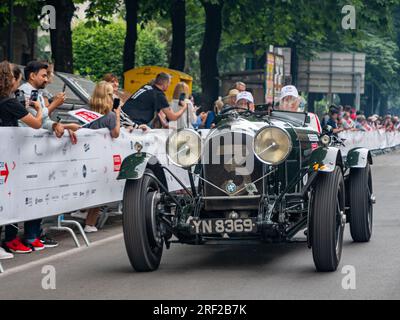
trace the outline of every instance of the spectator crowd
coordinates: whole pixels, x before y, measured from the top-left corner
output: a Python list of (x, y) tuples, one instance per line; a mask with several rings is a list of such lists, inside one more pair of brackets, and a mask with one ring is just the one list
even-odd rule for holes
[[(139, 130), (146, 131), (156, 128), (182, 129), (181, 128), (205, 129), (214, 128), (217, 116), (234, 108), (239, 112), (256, 111), (254, 96), (248, 91), (245, 83), (237, 82), (225, 96), (216, 100), (213, 109), (198, 107), (186, 83), (180, 82), (175, 86), (171, 104), (164, 95), (171, 85), (171, 77), (165, 73), (160, 73), (152, 82), (144, 86), (130, 96), (120, 91), (118, 77), (108, 73), (96, 86), (91, 98), (89, 108), (103, 116), (85, 127), (93, 130), (107, 128), (112, 138), (117, 139), (120, 135), (121, 126), (130, 131)], [(82, 126), (52, 120), (51, 116), (55, 110), (65, 103), (66, 97), (64, 92), (53, 95), (46, 90), (54, 75), (52, 63), (34, 61), (27, 64), (23, 73), (19, 67), (6, 61), (0, 63), (0, 127), (28, 127), (47, 130), (59, 138), (68, 135), (72, 144), (77, 144), (77, 132)], [(375, 115), (368, 118), (350, 106), (331, 106), (328, 113), (321, 119), (322, 126), (331, 125), (336, 133), (347, 130), (354, 131), (368, 131), (382, 129), (390, 132), (400, 130), (399, 117), (389, 115), (382, 117)], [(57, 242), (42, 231), (43, 220), (39, 220), (24, 222), (24, 234), (20, 236), (18, 224), (5, 226), (5, 233), (0, 250), (0, 259), (12, 259), (14, 254), (23, 254), (58, 246)], [(297, 112), (306, 105), (294, 86), (286, 86), (282, 90), (278, 109)], [(96, 224), (100, 213), (100, 207), (76, 211), (72, 216), (85, 219), (85, 233), (97, 232)], [(268, 105), (267, 111), (272, 110), (272, 105)]]
[(375, 114), (368, 117), (365, 116), (362, 111), (358, 111), (350, 106), (337, 106), (333, 105), (329, 108), (329, 112), (323, 116), (321, 123), (323, 127), (329, 125), (333, 128), (335, 133), (346, 131), (365, 131), (365, 132), (377, 130), (384, 130), (387, 132), (391, 132), (400, 131), (400, 124), (399, 117), (390, 115), (380, 116)]

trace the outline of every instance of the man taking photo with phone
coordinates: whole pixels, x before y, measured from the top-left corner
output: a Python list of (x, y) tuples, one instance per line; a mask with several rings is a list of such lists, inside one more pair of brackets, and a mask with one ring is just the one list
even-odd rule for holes
[[(64, 134), (66, 129), (70, 135), (72, 143), (76, 144), (76, 136), (74, 132), (80, 127), (72, 124), (64, 125), (58, 122), (51, 120), (50, 115), (53, 110), (63, 104), (64, 99), (56, 99), (47, 108), (42, 92), (46, 87), (49, 82), (47, 68), (48, 70), (48, 65), (37, 61), (32, 61), (26, 66), (24, 71), (26, 83), (20, 86), (19, 90), (24, 92), (26, 98), (29, 99), (29, 104), (28, 111), (35, 116), (36, 110), (30, 106), (36, 101), (39, 102), (42, 109), (42, 128), (54, 133), (60, 139)], [(21, 128), (25, 126), (21, 121), (20, 123)]]
[(139, 125), (145, 124), (151, 127), (153, 126), (153, 122), (157, 117), (159, 112), (163, 113), (169, 121), (176, 121), (186, 112), (188, 105), (184, 102), (182, 107), (178, 112), (174, 112), (170, 106), (165, 94), (171, 83), (171, 76), (165, 73), (160, 73), (156, 78), (153, 85), (147, 85), (138, 90), (125, 104), (122, 109), (130, 118), (133, 121)]
[[(79, 126), (73, 124), (71, 125), (64, 125), (51, 119), (49, 115), (51, 110), (46, 105), (42, 90), (44, 90), (49, 82), (47, 68), (48, 70), (48, 65), (44, 63), (35, 61), (28, 63), (24, 70), (25, 79), (27, 82), (19, 87), (20, 92), (23, 92), (29, 101), (28, 112), (35, 116), (36, 116), (38, 111), (34, 108), (34, 104), (39, 103), (42, 113), (42, 128), (54, 133), (57, 138), (62, 138), (66, 129), (69, 133), (72, 144), (77, 144), (77, 138), (74, 131), (78, 130)], [(40, 251), (47, 247), (55, 247), (59, 244), (54, 240), (45, 235), (41, 235), (42, 232), (41, 227), (42, 218), (36, 220), (30, 221), (25, 231), (25, 242), (35, 251)], [(26, 124), (19, 120), (19, 127), (26, 127)], [(63, 103), (57, 102), (56, 101), (57, 107)], [(16, 239), (17, 235), (15, 232), (14, 236)]]

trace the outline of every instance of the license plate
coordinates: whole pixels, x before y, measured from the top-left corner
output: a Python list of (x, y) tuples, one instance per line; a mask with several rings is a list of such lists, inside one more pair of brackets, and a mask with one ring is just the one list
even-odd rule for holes
[(250, 233), (255, 233), (257, 230), (256, 219), (250, 218), (245, 218), (243, 219), (215, 219), (195, 220), (191, 220), (190, 225), (190, 229), (192, 234), (215, 234)]

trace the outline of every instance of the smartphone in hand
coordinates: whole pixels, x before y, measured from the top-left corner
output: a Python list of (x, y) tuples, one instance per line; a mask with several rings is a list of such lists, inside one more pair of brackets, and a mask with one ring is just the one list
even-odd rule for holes
[(113, 102), (113, 110), (114, 110), (118, 109), (121, 103), (121, 99), (117, 98), (115, 98)]
[(186, 94), (185, 93), (181, 93), (179, 97), (179, 105), (182, 106), (183, 106), (183, 102), (184, 102), (186, 98)]
[(32, 90), (30, 98), (30, 101), (36, 102), (38, 99), (38, 90)]
[(33, 106), (33, 103), (31, 102), (35, 102), (38, 101), (38, 94), (39, 96), (38, 90), (32, 90), (31, 95), (29, 101), (29, 105), (32, 106)]

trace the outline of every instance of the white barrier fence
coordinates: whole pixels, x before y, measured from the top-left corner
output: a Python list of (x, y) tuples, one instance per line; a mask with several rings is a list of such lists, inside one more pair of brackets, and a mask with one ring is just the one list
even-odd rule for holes
[[(123, 159), (135, 151), (134, 147), (137, 141), (143, 145), (143, 151), (158, 155), (163, 164), (167, 164), (164, 144), (169, 134), (169, 130), (153, 130), (148, 133), (137, 132), (130, 134), (123, 130), (119, 139), (112, 140), (107, 130), (79, 130), (78, 135), (78, 145), (72, 145), (67, 137), (57, 139), (44, 130), (34, 130), (27, 128), (0, 128), (1, 143), (0, 148), (0, 225), (8, 224), (56, 215), (63, 213), (122, 200), (124, 182), (116, 180)], [(373, 132), (346, 132), (341, 135), (346, 141), (345, 153), (351, 148), (361, 146), (374, 150), (400, 145), (400, 133)], [(172, 171), (185, 183), (189, 184), (187, 175), (184, 170), (171, 166)], [(171, 190), (180, 188), (168, 173), (167, 180)]]
[(366, 148), (370, 150), (381, 150), (394, 147), (400, 145), (400, 132), (386, 132), (383, 130), (378, 130), (374, 131), (364, 132), (357, 131), (353, 132), (349, 131), (344, 132), (339, 135), (341, 138), (345, 139), (345, 147), (341, 148), (343, 154), (347, 154), (350, 149), (357, 147), (362, 147)]
[[(108, 130), (79, 130), (78, 135), (78, 145), (72, 145), (68, 136), (58, 139), (44, 130), (35, 130), (28, 128), (0, 128), (1, 143), (0, 148), (0, 225), (32, 220), (122, 200), (123, 190), (125, 182), (116, 180), (123, 158), (135, 152), (134, 146), (138, 142), (142, 144), (144, 152), (156, 153), (162, 163), (167, 165), (167, 160), (164, 146), (169, 133), (167, 130), (153, 130), (145, 134), (137, 130), (131, 135), (123, 129), (120, 138), (112, 140)], [(185, 183), (189, 183), (187, 174), (184, 170), (174, 167), (173, 170)], [(179, 188), (172, 177), (166, 174), (169, 187), (173, 190)]]

